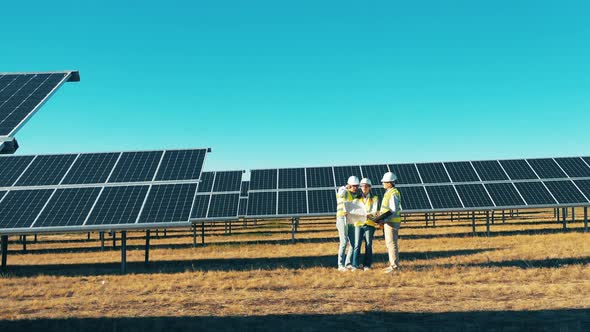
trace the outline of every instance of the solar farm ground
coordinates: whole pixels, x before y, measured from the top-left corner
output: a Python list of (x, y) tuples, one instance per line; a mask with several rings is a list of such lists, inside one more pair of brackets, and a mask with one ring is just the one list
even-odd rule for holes
[[(101, 252), (97, 233), (88, 241), (85, 234), (39, 236), (37, 243), (28, 242), (26, 254), (16, 236), (10, 238), (8, 262), (9, 270), (0, 277), (0, 330), (5, 331), (28, 329), (50, 331), (87, 330), (173, 330), (197, 327), (218, 330), (280, 329), (289, 330), (390, 330), (396, 328), (407, 330), (446, 330), (469, 329), (514, 330), (522, 329), (575, 331), (587, 329), (590, 324), (590, 234), (583, 232), (583, 222), (568, 223), (568, 232), (563, 232), (550, 211), (532, 211), (506, 221), (495, 220), (490, 237), (485, 236), (484, 220), (478, 220), (478, 236), (471, 235), (471, 220), (449, 221), (438, 218), (436, 227), (426, 227), (423, 220), (403, 224), (400, 239), (402, 270), (392, 275), (382, 274), (387, 256), (381, 230), (374, 245), (376, 263), (372, 271), (340, 272), (336, 270), (337, 235), (333, 219), (301, 221), (295, 245), (290, 243), (291, 231), (289, 222), (283, 220), (233, 225), (232, 234), (226, 234), (222, 225), (207, 228), (206, 246), (192, 247), (192, 234), (185, 230), (170, 230), (151, 241), (151, 266), (147, 269), (143, 263), (144, 232), (128, 233), (128, 275), (120, 275), (120, 244), (113, 250), (111, 237), (107, 237), (105, 252)], [(580, 220), (582, 209), (575, 212)]]

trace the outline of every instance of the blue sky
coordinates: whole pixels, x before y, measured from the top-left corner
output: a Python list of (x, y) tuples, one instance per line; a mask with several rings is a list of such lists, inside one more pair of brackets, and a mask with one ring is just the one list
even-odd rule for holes
[(44, 1), (36, 4), (12, 2), (2, 5), (0, 71), (46, 71), (66, 69), (80, 69), (81, 82), (66, 84), (16, 135), (21, 147), (18, 154), (198, 147), (213, 148), (205, 169), (214, 170), (366, 163), (588, 155), (590, 112), (590, 4), (586, 1), (464, 1), (184, 1), (152, 2), (94, 1)]

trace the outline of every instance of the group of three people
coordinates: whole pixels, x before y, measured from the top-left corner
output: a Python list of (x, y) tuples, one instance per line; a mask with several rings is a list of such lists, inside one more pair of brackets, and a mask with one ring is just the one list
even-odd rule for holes
[[(391, 273), (399, 268), (398, 236), (401, 223), (401, 195), (395, 187), (396, 175), (391, 172), (386, 172), (381, 181), (385, 190), (381, 203), (381, 207), (379, 208), (379, 198), (371, 192), (371, 179), (364, 178), (360, 181), (355, 175), (348, 178), (347, 185), (339, 188), (337, 194), (337, 218), (336, 223), (339, 235), (338, 271), (354, 271), (360, 268), (361, 244), (365, 241), (365, 254), (363, 262), (364, 271), (372, 268), (372, 246), (375, 229), (382, 226), (384, 230), (385, 240), (389, 258), (389, 265), (384, 272)], [(366, 217), (364, 221), (350, 222), (345, 202), (361, 202), (366, 211)], [(351, 250), (346, 253), (346, 249), (349, 242)]]

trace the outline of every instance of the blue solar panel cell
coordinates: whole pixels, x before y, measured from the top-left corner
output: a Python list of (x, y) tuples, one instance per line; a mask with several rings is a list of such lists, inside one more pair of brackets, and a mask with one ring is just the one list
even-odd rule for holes
[(337, 166), (339, 167), (334, 167), (334, 171), (336, 184), (337, 186), (341, 186), (346, 185), (347, 181), (350, 176), (355, 176), (359, 178), (359, 180), (362, 176), (361, 175), (361, 170), (359, 166)]
[(514, 180), (538, 179), (533, 170), (528, 164), (525, 160), (501, 160), (500, 162), (502, 166), (511, 179)]
[(567, 174), (570, 177), (590, 177), (590, 168), (581, 158), (577, 157), (572, 157), (570, 158), (556, 158), (555, 160)]
[(525, 206), (526, 204), (520, 196), (518, 192), (512, 183), (489, 183), (484, 185), (489, 193), (492, 199), (497, 207), (506, 207)]
[(552, 205), (557, 203), (550, 193), (545, 187), (542, 182), (516, 182), (515, 185), (521, 194), (528, 205), (536, 205), (540, 206), (545, 205)]
[(279, 192), (278, 201), (278, 215), (292, 215), (307, 214), (307, 198), (306, 191), (303, 190), (299, 191), (287, 191)]
[(145, 199), (149, 186), (145, 185), (139, 186), (128, 186), (106, 187), (101, 193), (95, 206), (86, 223), (88, 225), (123, 224), (128, 224), (135, 223), (140, 212), (141, 207)]
[(559, 166), (553, 159), (549, 158), (542, 159), (529, 159), (527, 160), (530, 165), (541, 179), (563, 178), (567, 178), (567, 175), (563, 172)]
[(30, 227), (41, 210), (51, 195), (54, 190), (48, 189), (43, 190), (17, 190), (8, 192), (0, 203), (0, 229), (17, 228), (26, 228)]
[(494, 160), (488, 161), (473, 161), (472, 164), (476, 170), (479, 176), (482, 181), (499, 181), (510, 180), (500, 165), (498, 161)]
[(211, 195), (209, 194), (198, 194), (195, 198), (194, 204), (193, 205), (193, 209), (191, 214), (191, 218), (198, 219), (203, 219), (207, 217), (207, 213), (209, 206), (210, 199)]
[(444, 163), (445, 167), (451, 178), (453, 182), (478, 182), (479, 178), (477, 174), (472, 166), (470, 162), (448, 162)]
[(487, 208), (494, 207), (494, 204), (490, 198), (482, 184), (464, 184), (460, 185), (455, 186), (463, 204), (467, 208)]
[(31, 186), (54, 185), (59, 184), (70, 167), (76, 158), (76, 155), (72, 154), (65, 155), (41, 155), (37, 156), (15, 184), (15, 186)]
[(201, 175), (200, 182), (198, 188), (198, 192), (201, 193), (208, 193), (212, 192), (213, 188), (215, 173), (216, 172), (203, 172)]
[(32, 161), (34, 157), (32, 156), (4, 156), (0, 158), (0, 187), (8, 187), (13, 185), (18, 178)]
[(306, 168), (307, 182), (307, 188), (333, 188), (335, 185), (334, 180), (333, 167), (317, 167), (315, 168)]
[(415, 164), (398, 164), (394, 165), (389, 165), (390, 170), (396, 174), (398, 178), (397, 184), (421, 184), (420, 176), (416, 168)]
[(265, 170), (251, 170), (250, 186), (250, 190), (260, 190), (277, 189), (277, 179), (278, 169), (269, 169)]
[(336, 213), (336, 191), (333, 189), (329, 190), (308, 190), (309, 212), (311, 214)]
[(553, 195), (557, 201), (561, 204), (588, 203), (588, 201), (580, 191), (576, 187), (573, 182), (568, 180), (566, 181), (546, 181), (544, 182), (547, 187)]
[(207, 217), (210, 218), (237, 218), (238, 216), (239, 194), (235, 193), (236, 194), (214, 194), (211, 196), (211, 200)]
[(274, 192), (250, 192), (248, 199), (248, 216), (256, 216), (277, 215), (277, 192), (273, 191)]
[(278, 186), (279, 189), (306, 189), (305, 180), (305, 168), (288, 168), (286, 169), (279, 169)]
[(190, 150), (169, 150), (165, 152), (163, 157), (155, 179), (157, 181), (186, 180), (195, 180), (199, 179), (207, 150), (205, 149), (192, 149)]
[(138, 223), (144, 223), (180, 222), (187, 222), (189, 219), (197, 186), (196, 182), (191, 184), (178, 184), (152, 185), (140, 217)]
[[(454, 209), (463, 208), (460, 199), (452, 185), (439, 185), (437, 186), (426, 186), (426, 189), (431, 202), (434, 209)], [(403, 203), (403, 197), (402, 200)]]
[(215, 182), (213, 192), (231, 192), (240, 191), (242, 177), (243, 171), (222, 171), (220, 172), (216, 172), (215, 178)]
[(431, 205), (424, 187), (422, 186), (414, 186), (410, 187), (401, 187), (397, 189), (400, 191), (401, 199), (401, 203), (403, 210), (428, 210), (433, 209)]
[(126, 182), (134, 182), (151, 181), (154, 179), (154, 175), (162, 157), (163, 151), (144, 151), (140, 152), (123, 152), (114, 170), (109, 179), (109, 183)]
[(35, 227), (55, 227), (78, 226), (82, 226), (100, 192), (100, 187), (86, 188), (57, 189), (55, 193), (51, 198), (33, 226)]
[(65, 184), (82, 184), (105, 183), (117, 160), (120, 154), (121, 153), (94, 153), (90, 154), (81, 154), (75, 162), (70, 170), (67, 174), (62, 183)]

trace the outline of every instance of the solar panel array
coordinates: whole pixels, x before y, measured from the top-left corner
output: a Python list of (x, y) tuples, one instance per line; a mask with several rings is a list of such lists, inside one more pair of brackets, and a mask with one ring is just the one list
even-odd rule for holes
[(207, 172), (202, 173), (202, 181), (199, 185), (191, 216), (191, 221), (218, 220), (228, 220), (237, 219), (239, 215), (239, 210), (240, 198), (242, 187), (242, 181), (243, 169), (236, 171), (229, 171)]
[(384, 172), (393, 171), (398, 175), (397, 187), (402, 194), (402, 205), (405, 213), (463, 211), (540, 207), (586, 206), (590, 204), (590, 157), (569, 157), (561, 158), (448, 162), (408, 164), (392, 164), (320, 167), (252, 170), (245, 217), (251, 218), (330, 215), (335, 213), (336, 205), (335, 193), (338, 187), (344, 185), (349, 176), (368, 177), (377, 185), (373, 186), (373, 192), (382, 198), (384, 191), (379, 182)]
[(49, 97), (65, 82), (70, 81), (79, 81), (79, 72), (66, 71), (68, 72), (42, 73), (0, 73), (0, 136), (12, 136)]
[(0, 233), (37, 233), (46, 231), (111, 229), (122, 228), (143, 228), (147, 225), (165, 225), (179, 223), (188, 225), (207, 149), (119, 152), (20, 156), (0, 156), (0, 210)]

